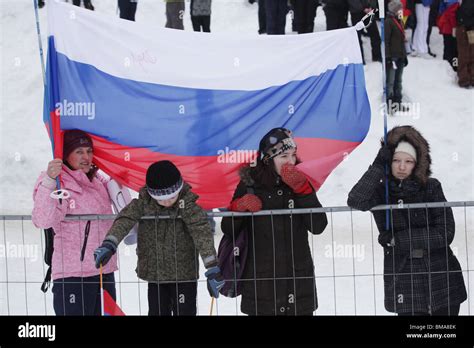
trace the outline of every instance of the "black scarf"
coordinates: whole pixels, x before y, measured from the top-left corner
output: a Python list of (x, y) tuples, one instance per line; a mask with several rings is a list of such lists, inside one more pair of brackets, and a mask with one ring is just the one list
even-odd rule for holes
[(401, 199), (407, 203), (408, 201), (412, 202), (417, 201), (422, 201), (423, 197), (420, 197), (421, 185), (416, 181), (410, 178), (404, 180), (400, 180), (392, 177), (389, 181), (389, 196), (397, 201)]

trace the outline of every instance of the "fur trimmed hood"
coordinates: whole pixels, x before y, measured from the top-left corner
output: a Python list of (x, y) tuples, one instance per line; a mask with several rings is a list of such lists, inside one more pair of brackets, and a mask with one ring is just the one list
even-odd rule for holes
[(252, 167), (249, 165), (243, 165), (239, 170), (239, 176), (242, 182), (246, 184), (248, 186), (254, 186), (256, 183), (254, 179), (253, 179), (251, 175)]
[[(387, 144), (393, 156), (394, 151), (400, 141), (404, 141), (408, 142), (416, 149), (417, 155), (417, 162), (412, 175), (419, 182), (424, 186), (431, 175), (431, 163), (430, 148), (428, 143), (418, 130), (411, 126), (397, 126), (388, 132), (387, 137)], [(382, 138), (381, 144), (383, 147), (384, 141)]]

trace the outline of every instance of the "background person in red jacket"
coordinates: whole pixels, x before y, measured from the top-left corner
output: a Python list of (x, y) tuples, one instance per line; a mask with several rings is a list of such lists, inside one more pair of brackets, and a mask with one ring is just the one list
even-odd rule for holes
[(454, 34), (455, 29), (457, 24), (456, 19), (456, 13), (459, 7), (458, 0), (442, 0), (444, 1), (440, 4), (439, 15), (437, 19), (437, 25), (439, 29), (441, 35), (443, 35), (444, 48), (443, 55), (443, 59), (449, 62), (455, 71), (457, 70), (457, 62), (456, 64), (458, 54), (457, 51), (457, 43)]

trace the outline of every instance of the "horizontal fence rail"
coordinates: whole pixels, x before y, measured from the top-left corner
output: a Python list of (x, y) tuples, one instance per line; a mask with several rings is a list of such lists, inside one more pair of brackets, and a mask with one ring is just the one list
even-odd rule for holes
[[(394, 315), (386, 310), (384, 280), (392, 278), (398, 282), (409, 283), (414, 289), (421, 276), (431, 279), (444, 276), (448, 281), (457, 274), (462, 274), (467, 292), (467, 299), (461, 306), (460, 315), (471, 315), (474, 296), (470, 290), (474, 284), (472, 257), (474, 250), (473, 222), (474, 201), (436, 202), (376, 206), (371, 211), (388, 210), (392, 213), (399, 210), (414, 211), (438, 208), (453, 210), (456, 226), (456, 236), (450, 245), (462, 268), (458, 270), (432, 270), (422, 271), (413, 269), (409, 272), (384, 272), (384, 250), (378, 243), (379, 232), (370, 213), (358, 211), (346, 206), (299, 209), (266, 210), (253, 213), (230, 212), (223, 209), (206, 213), (213, 229), (214, 245), (217, 251), (222, 235), (219, 222), (223, 218), (231, 218), (234, 244), (238, 231), (234, 230), (235, 219), (250, 219), (252, 228), (247, 231), (252, 240), (262, 231), (254, 229), (254, 222), (268, 217), (271, 222), (271, 232), (268, 239), (268, 248), (272, 249), (272, 258), (266, 261), (270, 266), (273, 262), (273, 276), (256, 274), (259, 251), (249, 249), (251, 263), (246, 266), (254, 270), (253, 274), (225, 280), (236, 287), (250, 284), (255, 290), (254, 302), (255, 314), (260, 315), (257, 292), (270, 289), (269, 297), (274, 303), (271, 314), (307, 315), (312, 313), (298, 313), (298, 289), (312, 283), (314, 288), (314, 308), (318, 304), (316, 314), (335, 315)], [(31, 215), (0, 215), (3, 230), (1, 234), (0, 253), (0, 315), (54, 315), (51, 290), (44, 294), (40, 289), (47, 267), (43, 261), (45, 244), (44, 235), (31, 223)], [(116, 301), (126, 314), (139, 315), (148, 315), (148, 296), (152, 288), (149, 283), (138, 278), (134, 271), (137, 265), (136, 245), (125, 245), (121, 242), (117, 253), (119, 270), (115, 272)], [(198, 315), (241, 315), (242, 296), (231, 298), (221, 296), (211, 303), (206, 284), (205, 269), (196, 249), (195, 255), (200, 265), (196, 280), (176, 280), (176, 301), (186, 292), (180, 286), (196, 284), (197, 297), (196, 304)], [(319, 213), (326, 213), (328, 224), (322, 234), (308, 233), (308, 243), (315, 274), (301, 274), (295, 262), (304, 250), (295, 250), (294, 221), (299, 215), (312, 216)], [(287, 240), (290, 253), (284, 254), (292, 271), (277, 274), (277, 263), (284, 257), (277, 252), (283, 246), (275, 244), (275, 232), (287, 216), (290, 222), (290, 236)], [(83, 224), (87, 221), (101, 221), (114, 220), (118, 215), (67, 215), (64, 220)], [(412, 250), (409, 259), (413, 266), (417, 258), (433, 258), (436, 253), (429, 248)], [(155, 220), (155, 235), (159, 220), (172, 220), (176, 237), (176, 222), (181, 216), (160, 215), (141, 217), (143, 221)], [(277, 292), (281, 291), (281, 283), (292, 289), (288, 305), (277, 304)], [(172, 310), (174, 315), (180, 314), (180, 304)], [(178, 260), (177, 253), (179, 240), (174, 249), (174, 260)], [(431, 302), (431, 281), (427, 281), (429, 296)], [(168, 282), (157, 282), (157, 289)], [(430, 224), (429, 217), (426, 213), (428, 233)], [(448, 247), (441, 250), (448, 256)], [(446, 242), (448, 237), (445, 219)]]
[[(345, 206), (337, 206), (333, 207), (309, 208), (264, 210), (254, 213), (250, 212), (232, 212), (220, 207), (218, 212), (209, 211), (205, 213), (210, 217), (224, 217), (233, 216), (237, 217), (242, 216), (255, 216), (278, 215), (301, 214), (328, 212), (341, 212), (358, 211), (358, 210)], [(474, 206), (474, 201), (459, 201), (455, 202), (437, 202), (419, 203), (392, 205), (379, 205), (369, 210), (370, 211), (387, 210), (396, 210), (430, 208), (463, 207), (470, 207)], [(118, 214), (83, 214), (81, 215), (67, 215), (65, 220), (88, 220), (92, 219), (107, 220), (112, 220), (116, 218)], [(0, 215), (0, 220), (12, 221), (31, 220), (31, 215)], [(159, 219), (180, 218), (180, 216), (175, 217), (168, 215), (160, 215), (156, 216), (143, 216), (142, 219)]]

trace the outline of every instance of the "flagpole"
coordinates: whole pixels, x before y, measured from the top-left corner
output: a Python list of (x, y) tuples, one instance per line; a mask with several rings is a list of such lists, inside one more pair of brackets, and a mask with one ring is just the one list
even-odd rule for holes
[[(34, 10), (35, 14), (37, 37), (38, 41), (40, 58), (42, 73), (43, 83), (45, 92), (48, 88), (46, 78), (45, 65), (44, 54), (41, 36), (40, 24), (38, 10), (38, 0), (33, 0)], [(60, 175), (56, 176), (56, 191), (53, 191), (50, 196), (54, 199), (58, 199), (61, 205), (63, 198), (67, 198), (70, 196), (66, 190), (61, 190)], [(55, 146), (52, 121), (49, 114), (49, 128), (51, 144), (52, 148), (53, 158), (54, 159), (55, 150)], [(47, 105), (47, 112), (51, 112), (50, 111), (49, 99), (44, 101)], [(46, 92), (45, 95), (45, 99), (47, 95)]]
[[(39, 48), (40, 59), (44, 89), (46, 92), (47, 86), (45, 69), (44, 54), (42, 42), (38, 10), (38, 5), (37, 0), (33, 0), (34, 9), (36, 22), (36, 26), (37, 36)], [(55, 146), (54, 142), (53, 129), (51, 118), (49, 116), (49, 121), (50, 135), (52, 147), (53, 157), (54, 159), (54, 150)], [(50, 112), (49, 104), (49, 100), (44, 100), (48, 105), (47, 111)], [(57, 177), (56, 181), (57, 185), (57, 189), (59, 189), (59, 180)]]
[(103, 281), (102, 266), (102, 262), (100, 265), (100, 288), (101, 306), (101, 316), (104, 316), (104, 298)]
[[(382, 101), (383, 108), (384, 126), (384, 144), (387, 145), (387, 106), (387, 96), (386, 73), (386, 67), (385, 34), (385, 5), (384, 0), (378, 0), (379, 8), (379, 13), (381, 24), (381, 44), (382, 66), (383, 92)], [(388, 171), (389, 173), (388, 163), (385, 163), (385, 202), (388, 206), (389, 197), (388, 184)], [(386, 213), (386, 230), (388, 231), (390, 227), (389, 220), (389, 211), (387, 208)]]

